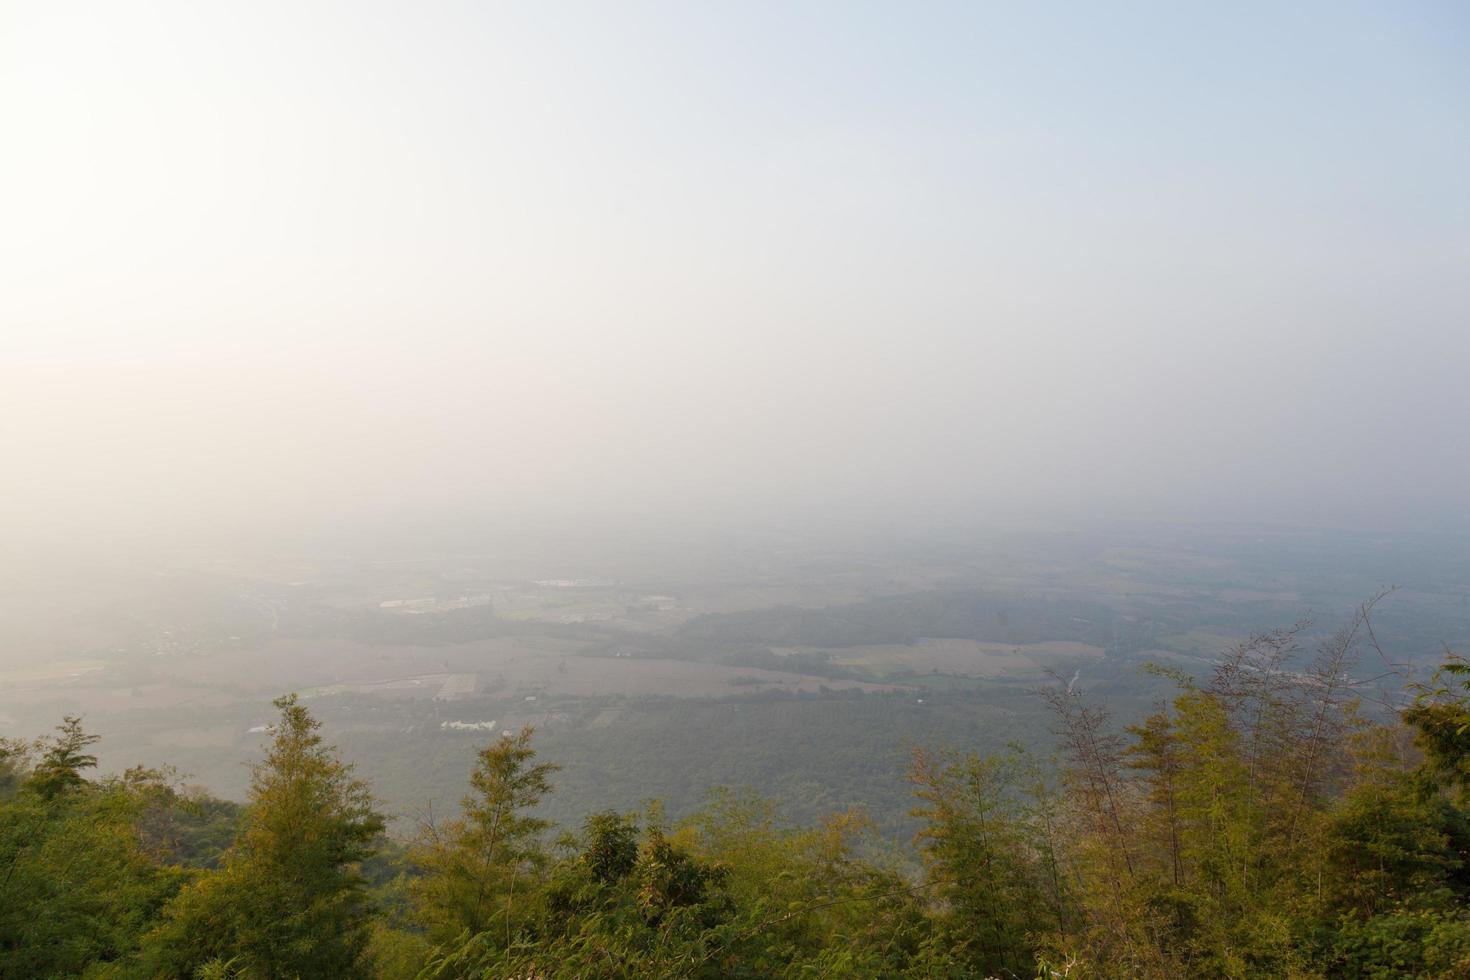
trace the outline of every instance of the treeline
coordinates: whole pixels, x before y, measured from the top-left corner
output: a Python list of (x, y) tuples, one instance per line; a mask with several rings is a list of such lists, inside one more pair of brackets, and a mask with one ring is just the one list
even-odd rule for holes
[(1309, 658), (1298, 648), (1299, 629), (1257, 635), (1228, 653), (1205, 678), (1172, 675), (1178, 692), (1137, 725), (1115, 730), (1101, 707), (1064, 682), (1044, 691), (1059, 739), (1056, 758), (916, 750), (909, 773), (921, 829), (909, 859), (886, 851), (859, 812), (837, 813), (813, 828), (781, 827), (768, 804), (721, 792), (696, 816), (671, 824), (654, 805), (642, 813), (601, 812), (559, 836), (535, 812), (556, 779), (556, 767), (536, 759), (529, 728), (480, 751), (463, 804), (454, 814), (426, 813), (412, 842), (390, 843), (370, 791), (321, 739), (317, 723), (295, 697), (282, 698), (270, 750), (254, 771), (249, 802), (241, 809), (179, 790), (169, 773), (142, 769), (91, 780), (93, 737), (70, 717), (48, 739), (0, 743), (0, 977), (510, 978), (1467, 977), (1470, 961), (1470, 666), (1454, 657), (1392, 712), (1364, 710), (1357, 659), (1377, 652), (1367, 605)]

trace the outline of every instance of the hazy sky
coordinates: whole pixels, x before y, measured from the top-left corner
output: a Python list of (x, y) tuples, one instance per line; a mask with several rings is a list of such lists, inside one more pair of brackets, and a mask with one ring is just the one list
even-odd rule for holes
[(276, 528), (643, 514), (1123, 515), (1387, 524), (1465, 522), (1470, 444), (1470, 9), (1464, 3), (449, 3), (7, 2), (0, 16), (0, 522), (35, 538), (207, 538)]

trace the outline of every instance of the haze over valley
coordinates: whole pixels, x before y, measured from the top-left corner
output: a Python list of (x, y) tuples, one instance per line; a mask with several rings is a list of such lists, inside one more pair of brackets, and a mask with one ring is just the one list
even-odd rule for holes
[[(2, 721), (9, 730), (43, 730), (60, 715), (79, 714), (103, 737), (102, 767), (118, 772), (142, 758), (163, 758), (213, 793), (241, 799), (281, 691), (299, 691), (407, 829), (427, 805), (452, 806), (473, 755), (486, 738), (534, 724), (541, 752), (567, 768), (553, 811), (570, 823), (608, 801), (627, 808), (657, 797), (676, 815), (693, 810), (714, 786), (733, 785), (773, 796), (786, 819), (811, 819), (836, 807), (865, 806), (895, 835), (908, 829), (904, 769), (914, 744), (1047, 746), (1050, 728), (1036, 693), (1052, 672), (1103, 697), (1124, 720), (1146, 709), (1160, 686), (1141, 667), (1155, 662), (1197, 673), (1254, 632), (1315, 616), (1311, 637), (1328, 636), (1357, 603), (1388, 583), (1402, 586), (1380, 609), (1377, 633), (1394, 660), (1422, 673), (1470, 637), (1470, 573), (1463, 538), (1276, 528), (1139, 525), (1101, 529), (934, 528), (926, 533), (650, 528), (600, 540), (531, 536), (472, 553), (205, 558), (26, 575), (8, 590)], [(1397, 678), (1368, 690), (1397, 701)], [(1366, 678), (1385, 670), (1377, 658), (1363, 665)]]
[(1194, 4), (496, 2), (12, 2), (0, 5), (0, 978), (114, 980), (731, 980), (1470, 977), (1470, 192), (1470, 5), (1449, 1)]

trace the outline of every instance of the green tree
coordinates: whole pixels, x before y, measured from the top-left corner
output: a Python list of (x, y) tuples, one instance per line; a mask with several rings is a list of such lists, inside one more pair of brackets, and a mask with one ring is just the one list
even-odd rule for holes
[(982, 975), (1029, 975), (1034, 969), (1034, 945), (1030, 934), (1054, 930), (1057, 925), (1055, 896), (1048, 896), (1045, 884), (1049, 876), (1044, 847), (1034, 836), (1036, 825), (1027, 810), (1024, 789), (1030, 769), (1024, 757), (1016, 751), (990, 756), (939, 756), (920, 750), (915, 751), (909, 776), (920, 804), (912, 813), (925, 823), (918, 836), (932, 893), (940, 902), (939, 924), (968, 963)]
[(22, 740), (0, 737), (0, 802), (13, 798), (29, 775), (33, 745)]
[(413, 885), (418, 918), (435, 941), (448, 941), (466, 932), (472, 935), (491, 934), (509, 944), (529, 914), (537, 880), (549, 861), (540, 838), (550, 824), (530, 813), (550, 789), (550, 777), (559, 767), (546, 763), (533, 763), (535, 753), (530, 744), (534, 729), (528, 726), (515, 736), (504, 737), (480, 751), (470, 779), (473, 792), (462, 800), (462, 816), (442, 824), (427, 820), (409, 858), (422, 874)]
[(43, 743), (43, 754), (30, 774), (29, 783), (40, 795), (49, 799), (67, 790), (81, 786), (84, 781), (81, 771), (97, 767), (97, 757), (85, 751), (101, 737), (83, 731), (79, 717), (67, 716), (61, 725), (57, 726), (58, 735)]
[(34, 770), (25, 764), (30, 754), (12, 741), (7, 760), (13, 789), (0, 800), (0, 977), (64, 976), (118, 968), (132, 953), (161, 906), (182, 884), (183, 872), (159, 865), (140, 826), (144, 814), (168, 791), (151, 773), (135, 772), (131, 777), (90, 782), (80, 775), (96, 761), (82, 750), (98, 739), (83, 732), (76, 719), (67, 718), (58, 737), (39, 743), (45, 751)]
[(1404, 720), (1414, 732), (1415, 742), (1425, 756), (1424, 776), (1428, 785), (1444, 788), (1459, 795), (1463, 801), (1470, 801), (1470, 695), (1470, 661), (1452, 655), (1439, 669), (1430, 683), (1419, 688), (1413, 704), (1404, 712)]
[(370, 937), (370, 910), (359, 865), (373, 854), (384, 825), (367, 788), (321, 739), (318, 723), (293, 694), (275, 701), (280, 717), (268, 755), (254, 770), (248, 807), (239, 836), (224, 857), (222, 870), (202, 876), (171, 903), (166, 920), (149, 938), (145, 964), (160, 974), (184, 977), (213, 960), (223, 960), (244, 974), (267, 979), (367, 976), (364, 952)]

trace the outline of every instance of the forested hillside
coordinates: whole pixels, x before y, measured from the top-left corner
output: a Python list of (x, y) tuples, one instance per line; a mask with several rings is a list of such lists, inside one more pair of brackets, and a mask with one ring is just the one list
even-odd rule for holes
[(903, 849), (878, 838), (860, 811), (835, 813), (812, 827), (782, 826), (764, 801), (721, 791), (694, 817), (669, 822), (655, 803), (639, 813), (598, 812), (576, 828), (551, 828), (536, 807), (557, 786), (557, 767), (537, 760), (532, 729), (491, 740), (479, 754), (458, 812), (427, 812), (412, 840), (388, 840), (373, 792), (321, 737), (319, 724), (296, 696), (280, 697), (271, 746), (255, 768), (244, 808), (183, 789), (168, 770), (135, 768), (118, 777), (92, 778), (94, 736), (74, 717), (40, 740), (0, 742), (0, 977), (280, 978), (887, 977), (1466, 977), (1470, 962), (1470, 664), (1451, 655), (1430, 682), (1405, 685), (1401, 702), (1371, 703), (1356, 679), (1394, 669), (1374, 639), (1369, 602), (1340, 633), (1305, 651), (1295, 628), (1257, 635), (1233, 648), (1200, 678), (1159, 668), (1177, 690), (1141, 723), (1118, 730), (1082, 687), (1062, 678), (1039, 693), (1053, 720), (1055, 757), (914, 750), (909, 774), (919, 835)]

